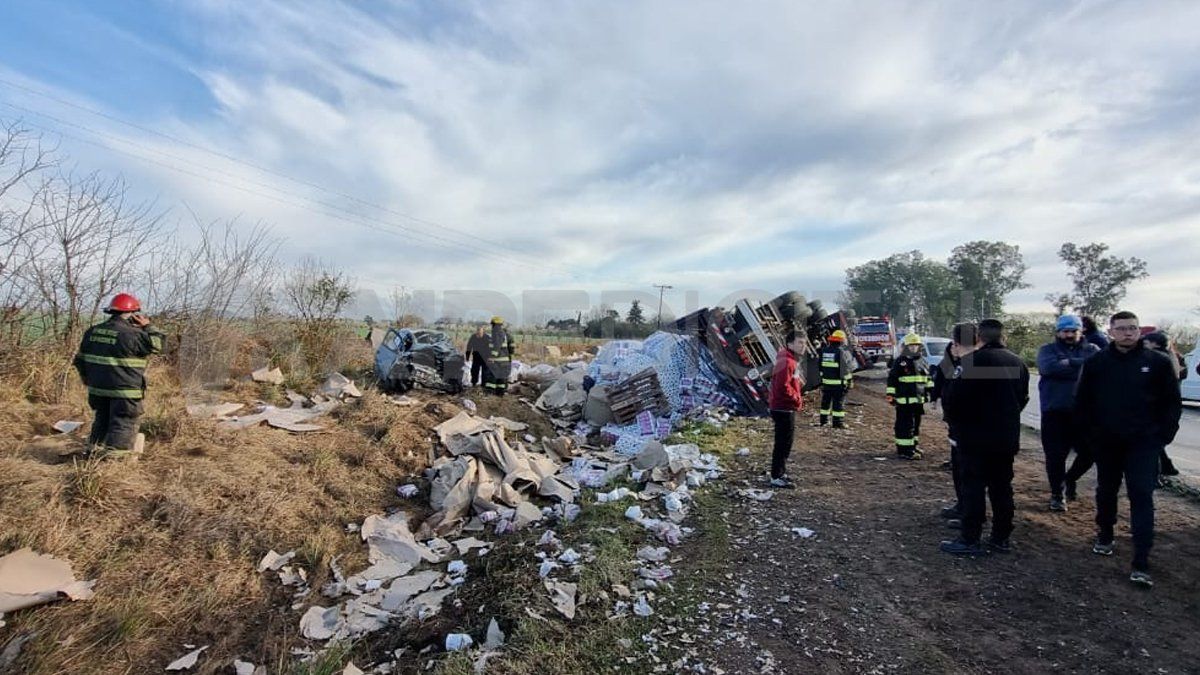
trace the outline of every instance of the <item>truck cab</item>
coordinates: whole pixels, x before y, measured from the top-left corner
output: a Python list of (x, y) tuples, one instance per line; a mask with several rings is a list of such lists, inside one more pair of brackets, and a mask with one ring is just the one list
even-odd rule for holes
[(889, 360), (892, 356), (897, 343), (894, 326), (889, 317), (861, 317), (853, 329), (853, 335), (857, 346), (871, 363), (876, 363)]

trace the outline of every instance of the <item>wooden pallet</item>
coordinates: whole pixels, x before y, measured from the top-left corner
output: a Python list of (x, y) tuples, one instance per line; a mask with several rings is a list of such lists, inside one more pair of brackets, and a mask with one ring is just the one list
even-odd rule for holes
[(656, 373), (652, 368), (647, 368), (619, 384), (610, 386), (608, 390), (608, 399), (615, 423), (622, 425), (631, 424), (641, 412), (649, 410), (656, 415), (663, 415), (669, 413), (670, 405), (662, 389)]

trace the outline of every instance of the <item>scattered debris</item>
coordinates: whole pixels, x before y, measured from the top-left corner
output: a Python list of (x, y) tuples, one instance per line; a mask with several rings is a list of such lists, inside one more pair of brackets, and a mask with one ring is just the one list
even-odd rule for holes
[(794, 527), (796, 528), (791, 528), (791, 532), (796, 535), (806, 539), (813, 537), (816, 533), (815, 531), (805, 527)]
[(452, 652), (465, 650), (473, 645), (473, 640), (468, 634), (460, 633), (449, 633), (445, 639), (445, 651)]
[(0, 558), (0, 614), (51, 602), (63, 597), (73, 600), (87, 600), (93, 597), (95, 581), (80, 581), (76, 579), (69, 562), (47, 555), (38, 554), (27, 548), (23, 548)]
[(233, 665), (235, 671), (235, 675), (266, 675), (267, 671), (265, 666), (260, 666), (256, 667), (253, 663), (235, 659)]
[(506, 635), (500, 628), (494, 616), (490, 621), (488, 627), (485, 641), (483, 645), (484, 649), (497, 649), (505, 644), (506, 640)]
[(243, 403), (229, 402), (227, 403), (203, 404), (195, 404), (186, 406), (186, 411), (190, 417), (205, 419), (212, 418), (223, 419), (228, 418), (238, 411), (245, 407)]
[[(17, 635), (8, 641), (4, 648), (0, 653), (0, 673), (4, 672), (16, 662), (25, 644), (37, 636), (37, 632), (29, 632)], [(0, 628), (5, 624), (0, 620)]]
[(278, 385), (282, 384), (284, 380), (284, 376), (279, 368), (270, 369), (263, 367), (251, 373), (251, 379), (256, 382)]
[(340, 373), (333, 372), (320, 387), (319, 391), (322, 395), (330, 398), (339, 399), (345, 397), (360, 398), (363, 394), (351, 380)]
[(739, 449), (735, 452), (735, 455), (741, 457), (745, 457), (750, 455), (750, 450), (747, 446)]
[(84, 422), (77, 421), (59, 420), (52, 425), (52, 428), (62, 434), (68, 434), (73, 432), (83, 426)]
[(767, 501), (773, 498), (775, 493), (771, 490), (758, 489), (754, 488), (749, 488), (747, 489), (741, 489), (737, 491), (738, 495), (757, 501)]
[(397, 494), (403, 498), (411, 498), (419, 494), (419, 489), (416, 485), (410, 484), (402, 485), (397, 488)]
[(558, 612), (568, 619), (573, 619), (575, 615), (577, 586), (575, 583), (547, 579), (542, 582), (549, 593), (550, 591), (552, 604)]
[[(195, 666), (201, 653), (209, 648), (207, 645), (196, 649), (186, 654), (167, 665), (165, 671), (180, 671), (189, 669)], [(185, 648), (192, 648), (192, 645), (185, 645)]]
[(295, 550), (282, 555), (270, 549), (264, 556), (258, 564), (257, 571), (261, 573), (268, 570), (275, 571), (279, 570), (296, 556)]

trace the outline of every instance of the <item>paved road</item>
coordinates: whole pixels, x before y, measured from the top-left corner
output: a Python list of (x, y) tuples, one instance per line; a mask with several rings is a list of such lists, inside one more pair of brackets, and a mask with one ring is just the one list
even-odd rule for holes
[[(1192, 402), (1185, 402), (1180, 428), (1175, 441), (1168, 449), (1168, 453), (1183, 476), (1200, 481), (1200, 404)], [(1035, 429), (1040, 429), (1040, 408), (1038, 396), (1038, 375), (1032, 374), (1030, 386), (1030, 401), (1022, 414), (1022, 422)]]

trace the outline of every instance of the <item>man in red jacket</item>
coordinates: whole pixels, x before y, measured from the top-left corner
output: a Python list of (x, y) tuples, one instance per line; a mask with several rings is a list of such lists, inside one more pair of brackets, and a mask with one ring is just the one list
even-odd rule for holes
[(770, 486), (777, 488), (790, 488), (794, 486), (785, 474), (785, 464), (793, 445), (796, 412), (802, 409), (802, 392), (805, 382), (798, 364), (798, 357), (804, 350), (804, 336), (793, 330), (788, 332), (786, 339), (786, 347), (777, 354), (770, 385), (769, 404), (770, 415), (774, 424), (774, 444), (772, 458)]

